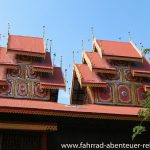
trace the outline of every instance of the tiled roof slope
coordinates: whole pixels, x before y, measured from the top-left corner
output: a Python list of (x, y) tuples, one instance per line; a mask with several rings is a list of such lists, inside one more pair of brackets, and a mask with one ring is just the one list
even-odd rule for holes
[(97, 52), (87, 52), (83, 53), (86, 55), (84, 57), (87, 61), (87, 63), (89, 67), (91, 67), (90, 69), (93, 71), (99, 72), (101, 71), (105, 72), (103, 71), (107, 71), (111, 72), (116, 73), (116, 68), (112, 66), (109, 63), (105, 58), (101, 58)]
[(101, 87), (105, 87), (107, 86), (106, 82), (104, 82), (97, 76), (95, 72), (91, 72), (86, 64), (76, 64), (74, 67), (79, 81), (80, 81), (81, 86), (85, 86), (89, 85), (90, 86)]
[(13, 66), (17, 66), (17, 63), (15, 58), (15, 54), (13, 53), (11, 53), (7, 52), (7, 48), (3, 47), (0, 47), (0, 65)]
[(14, 51), (18, 53), (29, 53), (40, 54), (44, 56), (45, 55), (44, 40), (45, 39), (37, 37), (23, 36), (13, 35), (9, 35), (8, 40), (8, 51)]
[(104, 40), (97, 40), (95, 41), (98, 46), (99, 46), (99, 50), (101, 50), (102, 56), (120, 57), (133, 59), (137, 59), (141, 60), (142, 59), (142, 55), (141, 54), (138, 50), (134, 43), (132, 42), (123, 42)]
[(49, 87), (58, 88), (63, 88), (64, 90), (65, 86), (65, 82), (64, 79), (62, 75), (62, 72), (61, 67), (54, 67), (53, 71), (53, 75), (52, 73), (49, 78), (46, 78), (42, 79), (41, 77), (41, 86), (44, 87), (48, 87), (51, 88)]

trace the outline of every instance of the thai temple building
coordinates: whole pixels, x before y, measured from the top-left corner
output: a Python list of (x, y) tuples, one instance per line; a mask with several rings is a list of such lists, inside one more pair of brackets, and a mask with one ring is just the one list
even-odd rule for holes
[(150, 65), (148, 60), (141, 53), (133, 42), (112, 41), (104, 40), (99, 40), (93, 39), (92, 50), (86, 52), (83, 48), (82, 57), (82, 64), (74, 64), (72, 80), (72, 86), (70, 96), (70, 105), (60, 104), (58, 101), (59, 88), (65, 90), (66, 86), (61, 67), (56, 67), (51, 59), (51, 54), (46, 49), (43, 38), (25, 36), (9, 35), (8, 40), (7, 47), (0, 47), (0, 150), (49, 150), (70, 149), (65, 144), (77, 144), (75, 148), (73, 145), (71, 149), (83, 148), (86, 149), (95, 149), (88, 144), (100, 144), (101, 148), (106, 149), (106, 144), (113, 143), (149, 143), (150, 135), (146, 132), (132, 141), (132, 128), (139, 123), (142, 119), (138, 116), (138, 112), (142, 107), (143, 102), (146, 98), (146, 92), (150, 86)]
[(104, 40), (93, 40), (93, 50), (89, 52), (83, 50), (82, 57), (82, 64), (76, 64), (74, 65), (72, 85), (71, 98), (71, 104), (100, 104), (117, 105), (140, 106), (146, 98), (146, 92), (149, 87), (149, 73), (150, 68), (149, 61), (144, 57), (143, 57), (141, 53), (133, 42), (120, 42)]

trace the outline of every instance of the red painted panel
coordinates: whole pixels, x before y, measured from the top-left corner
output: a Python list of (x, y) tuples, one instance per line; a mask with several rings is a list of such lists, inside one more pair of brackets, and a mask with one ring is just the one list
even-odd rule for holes
[(130, 88), (128, 86), (124, 85), (119, 85), (118, 88), (118, 93), (119, 97), (118, 95), (119, 101), (126, 103), (129, 103), (131, 99), (130, 90)]
[(139, 87), (138, 89), (137, 87), (137, 97), (139, 101), (142, 101), (146, 99), (146, 92), (145, 92), (143, 87)]

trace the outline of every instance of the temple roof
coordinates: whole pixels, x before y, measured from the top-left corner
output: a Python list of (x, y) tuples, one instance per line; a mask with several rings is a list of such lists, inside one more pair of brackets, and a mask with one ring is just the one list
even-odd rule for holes
[(150, 76), (150, 65), (149, 60), (146, 59), (148, 58), (143, 58), (143, 62), (142, 63), (138, 62), (137, 61), (133, 67), (131, 67), (131, 69), (133, 76), (141, 76), (146, 77)]
[(23, 65), (21, 64), (24, 63), (30, 66), (33, 72), (31, 73), (38, 72), (42, 72), (37, 74), (41, 77), (40, 78), (41, 85), (43, 88), (52, 89), (57, 89), (61, 88), (65, 89), (65, 83), (62, 72), (60, 67), (53, 67), (50, 52), (45, 51), (44, 42), (44, 38), (25, 36), (9, 35), (8, 40), (8, 44), (7, 48), (0, 47), (0, 84), (6, 83), (7, 85), (7, 77), (6, 79), (7, 72), (7, 68), (10, 69), (18, 69), (19, 65)]
[(101, 87), (105, 87), (107, 86), (106, 82), (103, 82), (98, 75), (94, 72), (90, 71), (87, 65), (85, 64), (75, 64), (75, 66), (74, 66), (77, 76), (78, 79), (80, 84), (82, 85), (80, 86), (85, 86), (89, 85), (90, 86)]
[(43, 72), (41, 71), (46, 72), (52, 72), (53, 70), (53, 68), (51, 59), (50, 52), (46, 52), (46, 54), (45, 59), (41, 62), (32, 62), (32, 67), (34, 71), (40, 71)]
[(25, 114), (29, 114), (33, 115), (34, 114), (41, 115), (58, 116), (87, 118), (97, 118), (102, 119), (100, 118), (115, 119), (119, 119), (124, 120), (126, 117), (126, 120), (135, 120), (133, 119), (137, 120), (141, 119), (138, 116), (138, 111), (142, 108), (138, 107), (119, 106), (99, 105), (90, 104), (80, 105), (68, 105), (51, 102), (35, 101), (31, 101), (27, 99), (23, 101), (20, 99), (16, 100), (11, 98), (4, 99), (6, 98), (0, 98), (0, 112), (10, 113)]
[(15, 55), (16, 54), (12, 53), (7, 52), (7, 48), (3, 47), (0, 47), (0, 65), (14, 67), (12, 66), (16, 67), (17, 65), (16, 58), (15, 60)]
[(13, 35), (9, 35), (8, 40), (8, 51), (13, 51), (19, 53), (19, 54), (21, 53), (25, 54), (23, 53), (28, 53), (32, 54), (32, 53), (40, 55), (44, 55), (43, 56), (45, 55), (44, 40), (45, 39), (37, 37), (23, 36)]
[(53, 74), (51, 74), (49, 78), (40, 78), (40, 82), (42, 87), (51, 88), (55, 88), (53, 89), (57, 88), (55, 89), (60, 88), (66, 89), (65, 88), (65, 80), (64, 80), (62, 72), (61, 67), (54, 67), (53, 70)]
[(134, 44), (135, 43), (129, 42), (123, 42), (104, 40), (96, 40), (96, 42), (98, 45), (101, 51), (103, 57), (104, 56), (118, 57), (129, 58), (142, 59), (142, 56)]
[(88, 63), (89, 67), (93, 67), (89, 69), (92, 69), (94, 71), (99, 72), (103, 71), (102, 72), (106, 71), (104, 72), (111, 72), (116, 73), (116, 68), (110, 65), (105, 58), (101, 58), (97, 52), (85, 52), (85, 56), (84, 57), (86, 61), (87, 59), (87, 65)]

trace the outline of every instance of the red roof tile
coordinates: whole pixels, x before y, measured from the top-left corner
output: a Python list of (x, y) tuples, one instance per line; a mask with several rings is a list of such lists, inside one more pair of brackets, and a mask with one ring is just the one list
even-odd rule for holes
[(97, 76), (95, 72), (91, 72), (86, 64), (77, 64), (74, 66), (76, 66), (79, 72), (82, 84), (87, 84), (91, 85), (89, 84), (93, 85), (102, 86), (106, 86), (107, 85), (105, 81), (104, 83), (100, 78), (101, 77)]
[(115, 68), (109, 64), (105, 58), (101, 58), (97, 52), (86, 52), (87, 55), (92, 65), (92, 68), (95, 69), (109, 70), (116, 71), (116, 68)]
[(17, 66), (17, 63), (15, 58), (15, 54), (13, 53), (7, 52), (7, 48), (1, 47), (0, 48), (0, 65), (14, 66)]
[(37, 62), (35, 63), (34, 61), (32, 64), (33, 69), (38, 70), (45, 70), (49, 71), (53, 69), (52, 65), (51, 56), (50, 58), (50, 53), (48, 52), (46, 52), (46, 55), (44, 60), (42, 60), (44, 61), (39, 63)]
[(118, 42), (114, 41), (102, 40), (96, 40), (96, 41), (101, 49), (102, 49), (102, 54), (106, 56), (113, 56), (117, 57), (117, 56), (121, 57), (136, 58), (141, 59), (142, 57), (138, 51), (134, 47), (130, 42)]
[(42, 38), (34, 37), (24, 36), (10, 35), (8, 39), (8, 51), (11, 51), (9, 50), (18, 52), (31, 53), (40, 54), (44, 55), (45, 54), (44, 43), (44, 39)]
[[(72, 107), (62, 104), (51, 102), (35, 101), (18, 99), (18, 100), (13, 99), (9, 98), (5, 99), (6, 98), (0, 98), (0, 110), (2, 113), (3, 109), (1, 108), (7, 108), (7, 111), (10, 107), (11, 108), (14, 110), (18, 110), (16, 109), (23, 110), (28, 110), (27, 113), (29, 110), (33, 110), (35, 112), (39, 110), (45, 112), (49, 111), (58, 112), (67, 112), (68, 116), (70, 116), (70, 113), (81, 113), (86, 115), (90, 114), (109, 115), (113, 115), (118, 116), (116, 115), (123, 116), (138, 116), (138, 111), (142, 108), (138, 107), (134, 107), (120, 106), (99, 105), (89, 104), (74, 106), (76, 107)], [(21, 111), (24, 112), (26, 111)]]
[(54, 67), (53, 70), (53, 74), (51, 74), (49, 78), (41, 78), (40, 81), (41, 85), (44, 86), (49, 87), (47, 86), (52, 87), (61, 88), (65, 88), (65, 83), (62, 72), (60, 67)]

